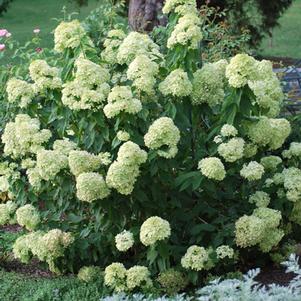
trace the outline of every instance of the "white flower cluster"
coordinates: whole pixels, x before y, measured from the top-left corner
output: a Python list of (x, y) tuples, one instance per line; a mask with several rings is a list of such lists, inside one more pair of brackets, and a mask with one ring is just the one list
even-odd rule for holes
[(126, 86), (115, 86), (111, 91), (108, 97), (108, 104), (106, 104), (103, 110), (107, 118), (112, 118), (118, 115), (123, 112), (125, 113), (132, 114), (136, 114), (141, 111), (142, 107), (141, 101), (135, 98), (134, 98), (130, 87)]
[(148, 56), (144, 55), (139, 55), (131, 62), (128, 68), (127, 73), (127, 78), (133, 81), (133, 86), (139, 91), (144, 92), (148, 94), (154, 94), (154, 88), (156, 81), (155, 77), (159, 71), (159, 67), (157, 63), (151, 60)]
[(109, 71), (101, 66), (87, 59), (80, 57), (75, 62), (76, 67), (76, 71), (74, 80), (66, 83), (63, 85), (62, 96), (62, 100), (63, 104), (73, 110), (95, 110), (101, 108), (106, 100), (110, 90), (110, 86), (107, 82), (109, 81), (110, 77)]
[(136, 180), (140, 172), (139, 169), (140, 165), (146, 162), (147, 158), (147, 153), (141, 149), (138, 145), (130, 141), (123, 144), (119, 149), (117, 156), (117, 160), (112, 163), (109, 168), (107, 174), (106, 180), (108, 187), (116, 189), (120, 193), (125, 195), (129, 195), (133, 191)]
[(118, 131), (116, 136), (118, 140), (126, 142), (125, 141), (131, 140), (130, 139), (130, 134), (128, 132), (120, 130), (121, 131)]
[(270, 201), (270, 197), (266, 192), (262, 191), (257, 191), (249, 197), (249, 202), (254, 204), (258, 207), (267, 207), (269, 205)]
[(104, 275), (104, 281), (105, 285), (109, 287), (118, 293), (123, 292), (127, 292), (132, 291), (136, 288), (146, 289), (150, 289), (153, 285), (148, 268), (143, 266), (134, 266), (127, 270), (123, 264), (116, 262), (106, 267)]
[(107, 63), (112, 64), (116, 64), (117, 62), (117, 55), (119, 47), (126, 36), (124, 32), (119, 29), (115, 29), (108, 32), (107, 37), (104, 42), (104, 49), (101, 54), (102, 59)]
[[(180, 139), (180, 132), (178, 128), (174, 124), (172, 119), (167, 117), (162, 117), (153, 122), (153, 123), (149, 128), (147, 133), (145, 134), (144, 139), (145, 145), (150, 149), (154, 150), (158, 150), (158, 155), (165, 158), (171, 158), (175, 157), (178, 151), (177, 145)], [(167, 145), (167, 149), (162, 149), (163, 145), (165, 148)]]
[(222, 143), (218, 146), (218, 151), (219, 155), (225, 159), (225, 161), (230, 162), (234, 162), (240, 159), (244, 156), (244, 148), (245, 142), (242, 138), (238, 138), (234, 137), (236, 138), (231, 138), (228, 142)]
[(207, 63), (200, 69), (195, 72), (194, 75), (192, 84), (193, 84), (192, 98), (191, 100), (193, 105), (198, 105), (206, 103), (211, 107), (221, 104), (224, 100), (225, 94), (224, 89), (225, 73), (225, 69), (228, 64), (226, 60), (222, 60), (215, 63)]
[(8, 223), (13, 223), (15, 220), (14, 215), (17, 208), (17, 206), (14, 202), (10, 201), (7, 202), (2, 204), (1, 202), (0, 207), (0, 225), (4, 225)]
[(301, 143), (297, 142), (292, 142), (288, 150), (284, 150), (282, 153), (283, 158), (285, 158), (290, 159), (294, 157), (295, 158), (301, 158)]
[(134, 237), (132, 232), (124, 230), (124, 231), (116, 235), (115, 238), (116, 247), (120, 252), (124, 252), (130, 249), (134, 244)]
[(159, 50), (159, 46), (152, 41), (150, 37), (146, 34), (135, 32), (131, 32), (123, 41), (119, 47), (117, 55), (117, 60), (119, 64), (125, 64), (129, 65), (136, 57), (140, 55), (144, 55), (148, 56), (152, 60), (162, 59), (162, 56)]
[(200, 271), (207, 268), (206, 267), (206, 266), (209, 260), (209, 253), (204, 247), (196, 246), (198, 245), (193, 245), (188, 248), (184, 256), (182, 257), (181, 262), (182, 267), (186, 269), (192, 269), (190, 270)]
[(32, 101), (35, 96), (33, 85), (28, 83), (25, 81), (15, 78), (11, 78), (7, 83), (6, 90), (8, 97), (8, 102), (12, 103), (16, 103), (21, 108), (26, 108)]
[(223, 164), (219, 158), (213, 157), (208, 157), (210, 158), (205, 158), (200, 161), (198, 165), (198, 167), (203, 175), (210, 179), (213, 179), (217, 181), (221, 181), (225, 178), (226, 174), (226, 172)]
[(169, 222), (157, 216), (153, 216), (149, 218), (142, 224), (142, 225), (140, 229), (140, 240), (145, 246), (149, 246), (154, 244), (158, 241), (160, 241), (168, 238), (171, 234), (171, 230)]
[(192, 84), (189, 79), (187, 73), (182, 69), (176, 69), (171, 72), (164, 80), (164, 81), (159, 84), (159, 89), (162, 94), (166, 96), (171, 95), (175, 97), (182, 97), (189, 96), (192, 92)]
[(260, 180), (262, 177), (265, 171), (263, 166), (257, 162), (256, 161), (252, 161), (249, 163), (244, 165), (240, 172), (240, 174), (241, 176), (249, 181), (251, 181)]
[(20, 114), (16, 116), (16, 117), (14, 122), (8, 122), (5, 127), (4, 132), (2, 136), (2, 141), (4, 144), (4, 154), (12, 157), (13, 158), (19, 158), (32, 153), (37, 153), (37, 151), (43, 148), (42, 145), (49, 140), (51, 136), (51, 132), (46, 129), (40, 130), (40, 124), (39, 120), (35, 118), (31, 118), (25, 114)]
[(29, 67), (29, 72), (30, 76), (34, 82), (34, 83), (33, 87), (36, 93), (39, 93), (44, 92), (48, 89), (56, 89), (61, 88), (62, 84), (62, 81), (59, 74), (60, 72), (58, 68), (54, 67), (50, 67), (46, 61), (44, 60), (35, 60), (33, 61), (32, 61)]
[(84, 29), (78, 20), (73, 20), (69, 22), (61, 22), (56, 28), (54, 32), (54, 41), (55, 45), (54, 49), (58, 52), (62, 52), (66, 49), (73, 49), (79, 47), (84, 37), (91, 46), (93, 45), (92, 41), (88, 38)]
[(234, 252), (233, 248), (232, 248), (227, 245), (223, 245), (219, 246), (216, 250), (217, 258), (219, 259), (223, 259), (227, 257), (230, 259), (234, 258)]
[(40, 215), (37, 209), (33, 206), (29, 204), (23, 206), (18, 208), (16, 211), (16, 217), (17, 223), (21, 226), (25, 227), (26, 229), (31, 231), (36, 229), (40, 222)]

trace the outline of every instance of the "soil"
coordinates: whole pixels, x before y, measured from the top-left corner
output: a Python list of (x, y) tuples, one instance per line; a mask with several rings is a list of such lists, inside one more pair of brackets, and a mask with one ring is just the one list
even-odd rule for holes
[(5, 226), (0, 226), (0, 231), (8, 232), (13, 233), (15, 233), (20, 232), (23, 228), (21, 226), (17, 225), (3, 225)]

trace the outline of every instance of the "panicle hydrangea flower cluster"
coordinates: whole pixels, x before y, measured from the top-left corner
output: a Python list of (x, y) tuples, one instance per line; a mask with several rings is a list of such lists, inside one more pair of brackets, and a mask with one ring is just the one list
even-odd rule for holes
[(159, 89), (162, 94), (166, 96), (171, 95), (175, 97), (182, 97), (189, 96), (192, 92), (192, 84), (189, 79), (187, 73), (182, 69), (176, 69), (171, 72), (164, 80), (164, 81), (159, 84)]
[(154, 244), (158, 241), (164, 240), (168, 238), (171, 234), (171, 230), (169, 222), (157, 216), (153, 216), (149, 218), (142, 224), (142, 225), (140, 229), (140, 241), (146, 246), (150, 246)]
[(117, 55), (119, 47), (126, 36), (124, 32), (122, 30), (118, 29), (114, 29), (110, 31), (109, 31), (103, 45), (104, 49), (101, 54), (102, 59), (107, 63), (111, 64), (115, 64), (118, 62), (117, 59)]
[(28, 83), (25, 81), (15, 78), (11, 78), (7, 83), (6, 90), (8, 97), (8, 102), (17, 104), (20, 108), (26, 108), (32, 101), (35, 96), (35, 93), (33, 85)]
[(182, 267), (186, 269), (192, 269), (190, 270), (200, 271), (206, 269), (206, 266), (209, 260), (209, 252), (203, 247), (202, 247), (194, 245), (188, 248), (184, 256), (182, 257), (181, 262)]
[(118, 140), (123, 141), (124, 141), (124, 142), (129, 140), (130, 138), (130, 134), (128, 132), (120, 130), (121, 131), (118, 131), (116, 136)]
[(132, 232), (124, 230), (124, 231), (116, 235), (115, 238), (116, 247), (119, 251), (124, 252), (130, 249), (134, 244), (134, 237)]
[(168, 270), (161, 272), (158, 277), (157, 280), (165, 292), (169, 295), (173, 295), (179, 292), (180, 291), (184, 290), (188, 283), (188, 281), (185, 277), (181, 272), (174, 269), (168, 269)]
[(5, 127), (4, 132), (2, 136), (2, 141), (4, 144), (4, 154), (12, 157), (13, 158), (19, 158), (32, 153), (37, 153), (37, 151), (43, 148), (42, 145), (49, 140), (51, 136), (51, 132), (46, 129), (40, 130), (40, 124), (39, 120), (35, 118), (31, 118), (25, 114), (20, 114), (16, 116), (16, 117), (14, 122), (8, 122)]
[(220, 67), (228, 65), (226, 60), (222, 60), (215, 63), (207, 63), (200, 69), (195, 72), (194, 75), (192, 84), (193, 84), (192, 96), (191, 100), (193, 105), (197, 105), (201, 104), (206, 103), (211, 107), (221, 104), (224, 100), (225, 92), (224, 93), (225, 70)]
[[(147, 133), (145, 134), (144, 139), (145, 144), (149, 149), (154, 150), (158, 150), (158, 155), (165, 158), (174, 158), (178, 151), (177, 145), (180, 139), (180, 131), (175, 125), (172, 119), (167, 117), (161, 117), (153, 122), (149, 128)], [(165, 148), (167, 145), (167, 149), (162, 149), (163, 145)]]
[(69, 22), (61, 22), (56, 28), (54, 32), (54, 41), (55, 45), (54, 47), (55, 51), (59, 52), (63, 52), (66, 49), (74, 49), (80, 46), (80, 45), (84, 38), (89, 45), (93, 47), (93, 45), (92, 41), (88, 38), (84, 29), (78, 20), (73, 20)]
[(79, 56), (75, 63), (77, 69), (76, 70), (75, 77), (73, 81), (68, 82), (63, 85), (62, 96), (62, 100), (63, 104), (73, 110), (95, 110), (102, 107), (107, 98), (110, 91), (110, 87), (107, 82), (110, 78), (109, 71), (103, 67), (89, 60)]
[(228, 142), (222, 143), (219, 145), (217, 150), (220, 156), (226, 160), (224, 161), (230, 162), (234, 162), (242, 158), (244, 154), (244, 149), (245, 141), (241, 138), (231, 138)]
[(291, 131), (291, 127), (289, 121), (283, 118), (275, 119), (270, 119), (266, 117), (261, 117), (258, 122), (253, 123), (248, 126), (248, 135), (252, 142), (260, 146), (268, 146), (270, 150), (275, 150), (281, 147), (289, 135)]
[(256, 205), (258, 207), (267, 207), (269, 205), (270, 201), (270, 197), (266, 192), (262, 191), (257, 191), (249, 197), (249, 202)]
[(274, 246), (278, 244), (284, 235), (284, 231), (278, 228), (281, 220), (281, 212), (270, 208), (261, 207), (254, 210), (253, 214), (249, 216), (245, 215), (238, 219), (235, 224), (235, 228), (236, 244), (243, 248), (254, 246), (258, 244), (262, 252), (269, 252)]
[(82, 201), (91, 203), (92, 202), (98, 199), (103, 199), (107, 197), (110, 193), (110, 191), (102, 175), (94, 172), (88, 172), (86, 173), (81, 173), (76, 179), (76, 190), (77, 190), (76, 194), (78, 199)]
[(100, 267), (92, 266), (84, 266), (79, 270), (77, 275), (78, 279), (87, 283), (92, 282), (96, 280), (100, 277), (101, 273), (101, 271)]
[(178, 22), (175, 26), (173, 31), (170, 36), (167, 42), (167, 47), (172, 49), (179, 45), (185, 46), (189, 49), (197, 49), (201, 40), (203, 39), (203, 35), (201, 29), (201, 21), (198, 15), (195, 10), (187, 13), (179, 18)]
[(210, 158), (205, 158), (200, 161), (198, 165), (198, 167), (203, 175), (210, 179), (216, 180), (217, 181), (221, 181), (225, 178), (226, 174), (226, 172), (223, 164), (219, 158), (213, 157), (208, 157)]
[(251, 161), (250, 163), (246, 164), (244, 164), (242, 170), (241, 168), (240, 174), (241, 176), (249, 181), (251, 181), (260, 180), (262, 177), (265, 171), (263, 166), (257, 162), (255, 161)]
[(49, 66), (47, 62), (44, 60), (36, 60), (32, 61), (29, 67), (29, 72), (30, 76), (34, 82), (34, 83), (33, 87), (36, 93), (39, 93), (44, 92), (48, 89), (57, 89), (61, 87), (62, 85), (62, 81), (59, 74), (60, 72), (58, 68)]
[(30, 204), (28, 204), (18, 208), (16, 211), (16, 217), (17, 223), (21, 226), (25, 227), (26, 229), (31, 231), (37, 228), (37, 227), (40, 223), (41, 219), (40, 220), (40, 215), (38, 211), (35, 207)]
[(75, 175), (75, 176), (79, 176), (80, 174), (85, 173), (92, 172), (97, 170), (103, 165), (102, 158), (102, 152), (100, 156), (98, 156), (90, 153), (86, 151), (76, 150), (71, 150), (68, 157), (69, 166), (71, 173)]
[(275, 171), (279, 165), (280, 164), (282, 163), (282, 159), (280, 157), (271, 155), (269, 156), (268, 156), (261, 158), (260, 162), (263, 166), (266, 171)]
[(148, 94), (154, 94), (154, 87), (156, 83), (156, 79), (155, 77), (159, 71), (159, 65), (155, 62), (151, 60), (148, 56), (144, 55), (139, 55), (131, 62), (128, 68), (127, 73), (127, 78), (133, 81), (133, 86), (139, 91), (144, 92)]
[(114, 86), (108, 96), (108, 102), (105, 106), (103, 110), (107, 118), (112, 118), (118, 115), (123, 112), (125, 113), (132, 114), (136, 114), (141, 111), (142, 107), (141, 101), (140, 100), (133, 97), (133, 94), (130, 87), (126, 86)]
[(223, 259), (227, 257), (230, 259), (234, 258), (234, 252), (233, 248), (232, 248), (227, 245), (222, 245), (218, 247), (217, 246), (216, 252), (218, 260), (219, 259)]
[(106, 180), (108, 187), (116, 189), (120, 193), (124, 195), (129, 195), (133, 191), (136, 180), (140, 173), (139, 169), (140, 165), (146, 162), (147, 158), (147, 153), (141, 149), (138, 145), (130, 141), (123, 144), (119, 149), (117, 156), (117, 160), (112, 163), (109, 168), (107, 173)]
[(290, 159), (294, 157), (297, 158), (301, 158), (301, 143), (299, 142), (292, 142), (288, 150), (284, 150), (282, 153), (283, 158)]
[(49, 267), (52, 272), (59, 273), (59, 269), (55, 265), (55, 261), (56, 259), (64, 256), (65, 249), (73, 243), (74, 239), (70, 233), (62, 231), (58, 229), (54, 229), (44, 233), (39, 231), (30, 233), (22, 236), (18, 238), (15, 242), (13, 246), (13, 250), (14, 256), (22, 262), (27, 263), (33, 256), (37, 256), (40, 261), (44, 261), (48, 263)]
[(146, 34), (135, 32), (130, 32), (127, 36), (122, 42), (118, 49), (117, 60), (119, 64), (125, 64), (129, 65), (137, 56), (142, 55), (146, 55), (152, 60), (162, 59), (162, 56), (160, 52), (159, 46), (153, 42), (151, 38)]
[(14, 202), (10, 201), (5, 202), (7, 203), (0, 204), (0, 225), (4, 225), (8, 223), (13, 223), (15, 219), (14, 220), (14, 215), (17, 208), (17, 206)]

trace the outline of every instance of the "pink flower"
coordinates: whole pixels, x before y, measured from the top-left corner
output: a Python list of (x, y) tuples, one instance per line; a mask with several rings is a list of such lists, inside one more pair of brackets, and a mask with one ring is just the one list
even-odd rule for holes
[(40, 29), (38, 28), (37, 28), (32, 31), (36, 34), (39, 34), (40, 33)]
[(44, 50), (40, 47), (38, 47), (35, 49), (37, 53), (43, 52), (41, 51)]
[(8, 33), (9, 32), (5, 29), (0, 29), (0, 37), (3, 37), (7, 35)]
[(4, 51), (6, 46), (4, 45), (6, 44), (0, 44), (0, 51)]
[(9, 32), (6, 34), (6, 38), (12, 37), (10, 36), (13, 35)]

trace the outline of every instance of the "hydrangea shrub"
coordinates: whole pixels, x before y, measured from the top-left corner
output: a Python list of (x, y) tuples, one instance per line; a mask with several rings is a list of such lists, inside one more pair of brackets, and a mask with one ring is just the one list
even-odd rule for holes
[(301, 226), (301, 194), (300, 143), (296, 141), (289, 146), (285, 144), (291, 132), (291, 124), (284, 118), (279, 116), (284, 96), (270, 62), (257, 60), (247, 54), (239, 54), (231, 59), (202, 65), (200, 58), (202, 34), (202, 19), (196, 8), (195, 1), (167, 0), (164, 9), (170, 21), (163, 33), (169, 38), (156, 41), (146, 34), (115, 29), (109, 32), (101, 48), (95, 46), (82, 25), (77, 20), (61, 23), (54, 32), (55, 48), (48, 58), (39, 53), (29, 63), (28, 72), (22, 76), (16, 72), (7, 80), (5, 98), (8, 114), (1, 138), (2, 161), (0, 171), (0, 189), (9, 196), (14, 205), (8, 203), (0, 208), (0, 222), (6, 223), (11, 221), (16, 210), (16, 221), (31, 231), (16, 241), (14, 248), (15, 256), (26, 263), (34, 256), (46, 262), (54, 272), (63, 266), (73, 270), (86, 266), (80, 273), (82, 279), (89, 279), (93, 264), (105, 269), (105, 284), (117, 292), (148, 291), (159, 283), (154, 281), (157, 276), (163, 284), (169, 277), (184, 278), (194, 283), (211, 271), (228, 271), (236, 263), (249, 257), (268, 259), (269, 255), (276, 254), (289, 239), (294, 239)]

